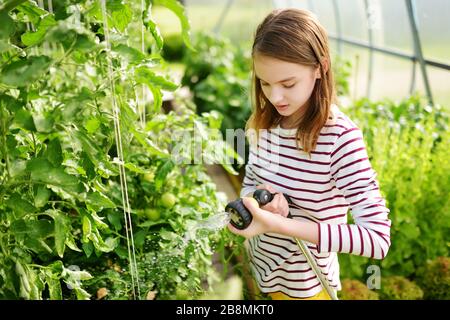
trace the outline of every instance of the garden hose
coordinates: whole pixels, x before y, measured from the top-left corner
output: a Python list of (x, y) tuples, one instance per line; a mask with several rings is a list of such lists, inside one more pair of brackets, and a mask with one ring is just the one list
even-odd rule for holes
[[(245, 207), (241, 198), (237, 199), (227, 204), (225, 211), (229, 213), (231, 218), (230, 223), (236, 228), (240, 230), (246, 229), (252, 223), (252, 216), (249, 210)], [(322, 287), (325, 289), (332, 300), (338, 300), (335, 292), (331, 287), (328, 280), (324, 277), (315, 260), (312, 256), (310, 251), (301, 239), (294, 237), (294, 239), (319, 281)], [(263, 189), (258, 189), (253, 193), (253, 197), (258, 203), (260, 207), (272, 201), (275, 194), (273, 194), (267, 190)], [(288, 195), (283, 194), (288, 202), (288, 203), (292, 203), (292, 201)], [(293, 218), (289, 211), (288, 218)]]

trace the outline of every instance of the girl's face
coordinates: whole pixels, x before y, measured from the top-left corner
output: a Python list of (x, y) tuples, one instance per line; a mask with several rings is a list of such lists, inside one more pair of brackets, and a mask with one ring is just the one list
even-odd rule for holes
[(275, 107), (279, 114), (285, 117), (289, 117), (289, 122), (294, 123), (300, 119), (308, 106), (308, 102), (314, 88), (316, 79), (320, 78), (319, 68), (288, 62), (264, 55), (256, 54), (254, 58), (254, 68), (257, 79), (260, 83), (263, 92), (265, 96)]

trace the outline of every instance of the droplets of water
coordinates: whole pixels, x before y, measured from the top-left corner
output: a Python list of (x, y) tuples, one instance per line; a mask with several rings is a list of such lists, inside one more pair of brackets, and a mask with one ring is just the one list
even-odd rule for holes
[(225, 212), (220, 212), (203, 220), (197, 221), (193, 224), (188, 227), (186, 232), (183, 238), (183, 244), (186, 245), (192, 239), (199, 236), (199, 231), (206, 231), (205, 236), (210, 232), (214, 232), (218, 231), (222, 229), (229, 223), (231, 219), (231, 215), (227, 212), (223, 211)]
[[(163, 261), (155, 256), (151, 258), (153, 265), (157, 264), (160, 265), (168, 262), (170, 264), (170, 259), (174, 259), (176, 263), (180, 257), (185, 257), (189, 242), (194, 239), (197, 240), (192, 243), (192, 247), (189, 247), (189, 252), (201, 249), (205, 250), (205, 254), (212, 253), (211, 248), (201, 244), (211, 232), (217, 232), (227, 226), (231, 219), (230, 213), (226, 212), (220, 212), (203, 220), (195, 221), (191, 221), (186, 227), (186, 231), (183, 237), (178, 238), (182, 241), (171, 249), (170, 254), (166, 255)], [(192, 264), (188, 264), (188, 268), (193, 268)]]

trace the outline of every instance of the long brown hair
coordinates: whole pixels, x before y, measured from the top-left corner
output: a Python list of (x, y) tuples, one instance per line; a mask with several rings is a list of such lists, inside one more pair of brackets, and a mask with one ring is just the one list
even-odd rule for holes
[[(309, 106), (297, 129), (298, 146), (302, 146), (303, 150), (309, 154), (315, 149), (320, 131), (331, 114), (331, 105), (335, 100), (335, 94), (327, 34), (325, 30), (314, 16), (309, 11), (297, 9), (282, 9), (271, 12), (257, 28), (252, 49), (252, 57), (254, 58), (256, 54), (270, 57), (289, 62), (320, 68), (321, 79), (317, 79), (311, 96), (309, 100)], [(254, 110), (247, 123), (246, 129), (255, 129), (257, 134), (261, 129), (268, 129), (280, 123), (282, 117), (263, 93), (260, 82), (257, 78), (253, 65), (252, 85)]]

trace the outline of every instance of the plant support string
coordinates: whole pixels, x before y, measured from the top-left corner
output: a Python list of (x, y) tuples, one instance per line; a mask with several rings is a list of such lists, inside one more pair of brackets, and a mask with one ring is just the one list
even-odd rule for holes
[(120, 110), (117, 104), (114, 81), (112, 76), (113, 70), (110, 52), (111, 48), (108, 25), (106, 5), (105, 0), (101, 0), (101, 7), (103, 20), (106, 49), (106, 55), (108, 67), (107, 71), (112, 95), (111, 94), (113, 114), (115, 135), (116, 142), (117, 154), (119, 158), (119, 172), (124, 215), (128, 253), (130, 265), (130, 272), (132, 284), (132, 290), (134, 299), (136, 299), (136, 288), (137, 290), (137, 296), (139, 299), (140, 295), (139, 276), (138, 276), (136, 259), (131, 217), (130, 210), (131, 212), (128, 196), (128, 192), (124, 165), (124, 161), (122, 145), (120, 124), (119, 117)]

